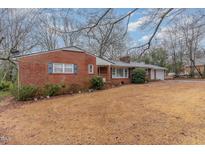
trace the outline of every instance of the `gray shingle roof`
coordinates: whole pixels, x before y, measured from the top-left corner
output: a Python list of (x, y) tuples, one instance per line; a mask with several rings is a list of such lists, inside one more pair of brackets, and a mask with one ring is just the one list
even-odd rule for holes
[(133, 62), (127, 63), (120, 61), (112, 61), (113, 64), (111, 65), (115, 66), (128, 67), (134, 67), (147, 68), (158, 69), (163, 70), (167, 70), (167, 68), (162, 67), (155, 65), (141, 63)]
[[(149, 68), (157, 69), (166, 70), (166, 68), (154, 65), (147, 64), (134, 62), (126, 63), (121, 61), (117, 61), (109, 60), (101, 58), (98, 57), (98, 58), (104, 60), (102, 61), (106, 61), (110, 64), (109, 65), (115, 66), (128, 67), (134, 67)], [(30, 56), (38, 54), (42, 54), (50, 52), (61, 51), (66, 51), (81, 52), (85, 52), (91, 55), (96, 56), (78, 47), (74, 46), (69, 46), (71, 47), (66, 47), (53, 50), (39, 52), (29, 53), (31, 54), (19, 55), (15, 56), (14, 58), (22, 57), (26, 56)], [(96, 64), (99, 65), (101, 64)], [(102, 63), (101, 61), (100, 63)]]

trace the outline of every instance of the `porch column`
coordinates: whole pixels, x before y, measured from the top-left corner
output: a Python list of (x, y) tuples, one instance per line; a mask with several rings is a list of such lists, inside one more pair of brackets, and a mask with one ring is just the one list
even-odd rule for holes
[(102, 75), (100, 73), (100, 68), (99, 66), (97, 70), (98, 72), (98, 76)]
[(147, 69), (148, 73), (148, 79), (151, 80), (151, 69), (149, 68)]
[(111, 74), (112, 76), (111, 71), (111, 66), (109, 64), (107, 67), (107, 81), (111, 81)]

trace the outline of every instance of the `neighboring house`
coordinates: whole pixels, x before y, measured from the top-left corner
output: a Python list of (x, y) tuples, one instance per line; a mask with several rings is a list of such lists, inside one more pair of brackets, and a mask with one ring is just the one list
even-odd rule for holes
[[(198, 69), (203, 75), (203, 73), (205, 69), (205, 58), (199, 58), (195, 60), (195, 64), (196, 68), (194, 68), (194, 72), (197, 73), (199, 72), (197, 71)], [(191, 67), (190, 63), (188, 66), (187, 64), (184, 68), (184, 73), (186, 74), (190, 74)], [(197, 68), (197, 70), (195, 69)]]
[(160, 80), (164, 80), (166, 68), (161, 67), (153, 65), (149, 65), (141, 63), (130, 62), (128, 57), (121, 58), (121, 61), (112, 61), (97, 57), (77, 47), (69, 47), (67, 48), (63, 48), (50, 51), (29, 54), (27, 55), (20, 55), (16, 57), (18, 62), (19, 72), (19, 78), (20, 84), (25, 85), (35, 85), (42, 86), (46, 84), (53, 83), (58, 84), (62, 83), (69, 84), (78, 84), (85, 87), (89, 86), (89, 82), (92, 77), (96, 75), (102, 76), (105, 82), (110, 83), (130, 83), (132, 70), (137, 67), (141, 68), (145, 68), (147, 70), (147, 74), (151, 80), (159, 79)]

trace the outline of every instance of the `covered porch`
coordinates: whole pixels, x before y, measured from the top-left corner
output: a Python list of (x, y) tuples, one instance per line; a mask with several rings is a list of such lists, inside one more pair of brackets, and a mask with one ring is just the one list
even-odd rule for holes
[(102, 65), (98, 66), (98, 75), (102, 77), (104, 82), (114, 84), (126, 84), (131, 82), (131, 73), (134, 68), (124, 67), (108, 65), (104, 66), (106, 65)]
[(100, 67), (99, 65), (97, 70), (98, 72), (98, 76), (101, 76), (102, 77), (104, 82), (110, 82), (111, 80), (111, 66), (109, 65), (100, 65)]

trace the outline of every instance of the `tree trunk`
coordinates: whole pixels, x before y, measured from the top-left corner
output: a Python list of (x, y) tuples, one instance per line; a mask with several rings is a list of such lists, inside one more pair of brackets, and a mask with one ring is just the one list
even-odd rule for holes
[(199, 74), (201, 78), (203, 78), (203, 74), (201, 72), (196, 66), (194, 60), (191, 59), (192, 66), (193, 68), (193, 73), (194, 71), (194, 67), (196, 69)]

